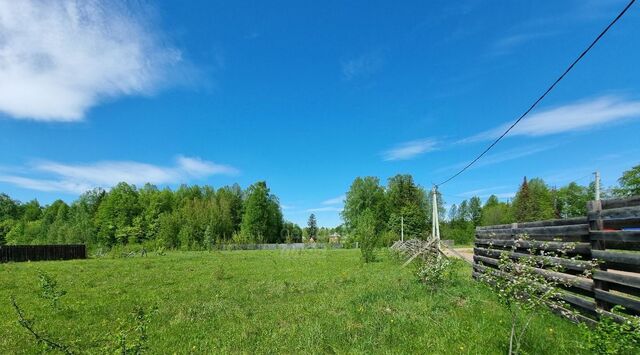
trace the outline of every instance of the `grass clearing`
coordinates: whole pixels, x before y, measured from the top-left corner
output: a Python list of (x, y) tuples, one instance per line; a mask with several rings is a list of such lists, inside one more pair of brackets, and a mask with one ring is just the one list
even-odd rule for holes
[[(53, 338), (72, 345), (81, 352), (101, 353), (121, 320), (127, 317), (136, 305), (159, 308), (148, 326), (150, 353), (273, 353), (277, 352), (294, 353), (391, 353), (486, 354), (507, 353), (509, 325), (506, 312), (489, 289), (471, 279), (469, 266), (459, 261), (454, 277), (438, 290), (431, 290), (417, 282), (410, 268), (401, 269), (399, 263), (384, 254), (380, 262), (362, 264), (358, 250), (303, 250), (292, 251), (171, 252), (166, 255), (117, 259), (96, 259), (56, 262), (12, 263), (0, 265), (0, 345), (5, 353), (36, 353), (40, 348), (18, 324), (9, 299), (13, 295), (29, 317), (36, 318), (36, 329), (45, 329)], [(524, 352), (537, 354), (575, 352), (581, 336), (578, 327), (554, 315), (545, 313), (536, 319), (523, 345)], [(53, 312), (47, 302), (39, 298), (38, 269), (50, 273), (67, 293), (60, 300), (61, 310)]]

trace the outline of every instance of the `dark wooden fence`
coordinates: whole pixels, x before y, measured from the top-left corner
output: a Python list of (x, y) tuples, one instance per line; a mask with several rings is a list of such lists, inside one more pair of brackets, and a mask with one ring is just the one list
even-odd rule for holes
[(6, 245), (4, 246), (0, 246), (0, 262), (6, 262), (15, 261), (13, 262), (28, 261), (53, 260), (87, 259), (86, 245)]
[[(629, 314), (640, 315), (640, 196), (631, 198), (596, 201), (589, 202), (587, 216), (577, 218), (477, 227), (474, 254), (474, 277), (478, 278), (483, 273), (498, 268), (500, 255), (506, 251), (513, 260), (532, 257), (528, 250), (532, 247), (536, 250), (551, 252), (562, 250), (567, 253), (552, 258), (552, 262), (563, 266), (562, 272), (555, 272), (541, 268), (534, 270), (547, 277), (565, 280), (569, 280), (568, 286), (562, 286), (561, 299), (581, 313), (578, 318), (585, 321), (597, 319), (600, 312), (608, 313), (614, 305), (622, 305)], [(592, 269), (591, 277), (583, 276), (584, 269)], [(526, 241), (521, 240), (523, 235), (527, 236)], [(594, 268), (593, 260), (598, 260)]]

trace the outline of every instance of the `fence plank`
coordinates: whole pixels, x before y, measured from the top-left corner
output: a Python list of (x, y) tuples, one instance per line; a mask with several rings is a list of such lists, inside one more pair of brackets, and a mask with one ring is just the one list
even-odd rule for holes
[(500, 235), (526, 235), (532, 238), (536, 236), (581, 236), (589, 234), (589, 224), (574, 224), (572, 225), (553, 226), (545, 227), (522, 227), (507, 229), (489, 229), (477, 230), (476, 234), (483, 236)]
[[(477, 227), (474, 254), (474, 277), (478, 278), (480, 273), (475, 270), (498, 272), (499, 258), (502, 253), (507, 253), (512, 260), (519, 260), (525, 258), (535, 258), (539, 264), (534, 270), (545, 277), (568, 282), (571, 287), (559, 286), (568, 291), (563, 293), (562, 299), (591, 318), (597, 319), (596, 309), (606, 316), (613, 305), (625, 306), (629, 313), (640, 314), (640, 247), (640, 230), (608, 230), (630, 227), (640, 227), (640, 195), (631, 198), (588, 202), (587, 216), (563, 220), (550, 220), (504, 225)], [(584, 277), (573, 275), (593, 267), (592, 259), (601, 261), (593, 272), (592, 280)], [(524, 253), (528, 249), (538, 249), (542, 251), (558, 253), (553, 257), (542, 257)], [(561, 272), (556, 272), (546, 269), (543, 260), (566, 268)], [(578, 255), (588, 261), (568, 259), (574, 255)], [(520, 239), (518, 234), (528, 234), (527, 240)], [(565, 249), (573, 246), (573, 251), (564, 253)], [(588, 296), (583, 298), (577, 294)]]
[(476, 245), (507, 247), (511, 247), (515, 246), (519, 249), (529, 249), (533, 248), (538, 250), (573, 253), (576, 254), (590, 254), (591, 248), (589, 243), (556, 242), (517, 240), (505, 240), (483, 239), (477, 239), (475, 242)]
[(85, 245), (5, 245), (0, 247), (0, 262), (17, 262), (28, 261), (55, 260), (84, 259), (87, 257)]
[(628, 274), (614, 273), (605, 271), (595, 270), (592, 276), (594, 280), (601, 280), (619, 284), (640, 289), (640, 277), (633, 275)]
[[(569, 292), (560, 290), (558, 293), (560, 299), (585, 312), (591, 314), (596, 315), (596, 304), (594, 298), (587, 298), (576, 295)], [(510, 277), (510, 276), (499, 270), (492, 269), (482, 265), (476, 264), (475, 263), (474, 268), (482, 273), (490, 272), (489, 273), (499, 277)], [(538, 286), (543, 287), (542, 284)]]
[[(631, 207), (623, 207), (607, 209), (603, 209), (600, 213), (603, 220), (622, 219), (638, 219), (640, 215), (640, 206), (635, 206)], [(587, 214), (589, 219), (595, 218), (594, 213), (598, 213), (595, 211), (591, 211)]]
[(602, 209), (608, 209), (625, 207), (640, 206), (640, 196), (634, 196), (629, 198), (617, 199), (610, 199), (602, 201)]
[(549, 262), (559, 265), (569, 270), (580, 272), (584, 272), (592, 267), (591, 263), (584, 261), (574, 260), (555, 257), (539, 256), (533, 256), (529, 254), (514, 252), (481, 248), (474, 248), (474, 254), (478, 254), (482, 256), (490, 257), (498, 259), (503, 252), (505, 252), (513, 259), (530, 258), (534, 258), (538, 260), (542, 263)]
[(628, 310), (632, 310), (636, 314), (640, 313), (640, 301), (609, 292), (603, 290), (595, 289), (595, 296), (597, 300), (601, 300), (613, 305), (620, 305), (624, 307)]
[(592, 257), (599, 260), (604, 261), (607, 268), (611, 268), (626, 271), (636, 272), (640, 272), (640, 254), (638, 253), (617, 252), (600, 250), (592, 250)]
[[(531, 222), (517, 223), (518, 228), (540, 227), (559, 226), (571, 225), (580, 224), (587, 224), (588, 222), (587, 217), (574, 217), (576, 218), (558, 219), (548, 220)], [(513, 225), (511, 224), (502, 224), (504, 225), (484, 226), (477, 227), (478, 230), (497, 229), (511, 229)]]

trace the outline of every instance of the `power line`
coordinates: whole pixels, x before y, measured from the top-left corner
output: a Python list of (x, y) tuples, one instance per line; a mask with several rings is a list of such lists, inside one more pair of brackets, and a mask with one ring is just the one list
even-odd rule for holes
[(591, 43), (552, 84), (516, 121), (500, 136), (479, 155), (462, 169), (455, 174), (436, 186), (441, 186), (447, 183), (457, 177), (474, 164), (480, 159), (504, 137), (523, 119), (544, 99), (547, 95), (573, 68), (595, 45), (608, 31), (627, 11), (635, 2), (637, 0), (631, 0), (621, 12), (617, 16)]
[[(463, 195), (445, 194), (438, 190), (438, 192), (441, 196), (449, 198), (458, 199), (468, 200), (473, 197), (477, 197), (484, 198), (488, 196), (486, 195), (480, 195), (482, 196), (474, 195)], [(593, 175), (594, 173), (591, 172), (587, 174), (569, 181), (564, 184), (568, 185), (572, 183), (576, 183), (584, 179)], [(511, 197), (499, 197), (494, 193), (490, 193), (489, 197), (493, 195), (494, 196), (498, 197), (500, 199), (507, 199)], [(606, 189), (602, 189), (603, 191)]]

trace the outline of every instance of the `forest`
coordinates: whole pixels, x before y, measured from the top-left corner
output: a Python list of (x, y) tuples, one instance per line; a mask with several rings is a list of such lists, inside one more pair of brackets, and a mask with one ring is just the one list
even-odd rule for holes
[[(285, 242), (283, 235), (292, 238), (301, 237), (294, 225), (284, 221), (278, 199), (270, 190), (264, 181), (254, 183), (243, 191), (237, 184), (216, 189), (209, 186), (181, 186), (174, 191), (168, 188), (163, 189), (147, 184), (141, 188), (122, 182), (109, 190), (97, 189), (86, 192), (69, 205), (60, 199), (46, 206), (41, 206), (36, 199), (23, 204), (4, 194), (0, 195), (0, 243), (15, 244), (43, 244), (82, 243), (92, 246), (111, 247), (115, 245), (152, 243), (155, 247), (177, 248), (195, 250), (206, 248), (218, 243), (263, 243)], [(288, 235), (282, 230), (291, 230)]]
[[(237, 184), (216, 189), (209, 186), (181, 186), (174, 190), (167, 188), (161, 189), (149, 184), (140, 188), (123, 182), (108, 190), (96, 189), (86, 192), (70, 204), (59, 199), (43, 207), (36, 199), (23, 203), (0, 193), (0, 244), (69, 244), (78, 243), (109, 248), (117, 245), (138, 244), (175, 249), (200, 250), (227, 243), (274, 243), (299, 242), (313, 237), (315, 241), (326, 241), (330, 233), (337, 232), (342, 235), (344, 244), (357, 241), (379, 246), (389, 245), (399, 238), (402, 228), (406, 238), (426, 238), (431, 230), (431, 193), (415, 182), (412, 176), (399, 174), (388, 179), (386, 187), (375, 177), (358, 177), (352, 183), (346, 195), (342, 216), (344, 224), (335, 228), (318, 227), (315, 216), (310, 215), (308, 226), (304, 228), (284, 220), (279, 201), (264, 181), (256, 182), (244, 190)], [(586, 213), (586, 202), (594, 198), (595, 186), (581, 186), (574, 182), (559, 188), (551, 188), (540, 178), (529, 179), (525, 178), (512, 201), (502, 201), (493, 194), (483, 202), (480, 197), (472, 197), (446, 209), (443, 196), (438, 194), (438, 210), (440, 214), (442, 239), (453, 239), (458, 245), (472, 242), (476, 226), (580, 216)], [(623, 173), (616, 186), (603, 190), (603, 197), (640, 195), (640, 164)]]
[[(446, 209), (443, 195), (438, 192), (437, 200), (441, 231), (441, 238), (453, 240), (457, 244), (469, 244), (473, 241), (475, 226), (491, 225), (559, 218), (567, 218), (585, 215), (587, 202), (594, 199), (595, 187), (593, 183), (583, 186), (573, 182), (559, 188), (549, 187), (541, 178), (534, 178), (529, 180), (525, 177), (514, 197), (509, 201), (501, 201), (496, 195), (491, 195), (484, 202), (477, 196), (453, 205)], [(389, 245), (399, 238), (401, 231), (401, 218), (403, 222), (405, 239), (412, 238), (425, 239), (431, 231), (431, 218), (432, 192), (416, 184), (411, 175), (396, 175), (388, 180), (386, 187), (381, 185), (377, 177), (355, 178), (346, 196), (345, 205), (342, 214), (345, 230), (356, 239), (375, 246)], [(623, 173), (618, 180), (618, 185), (601, 190), (602, 198), (640, 195), (640, 164)]]

